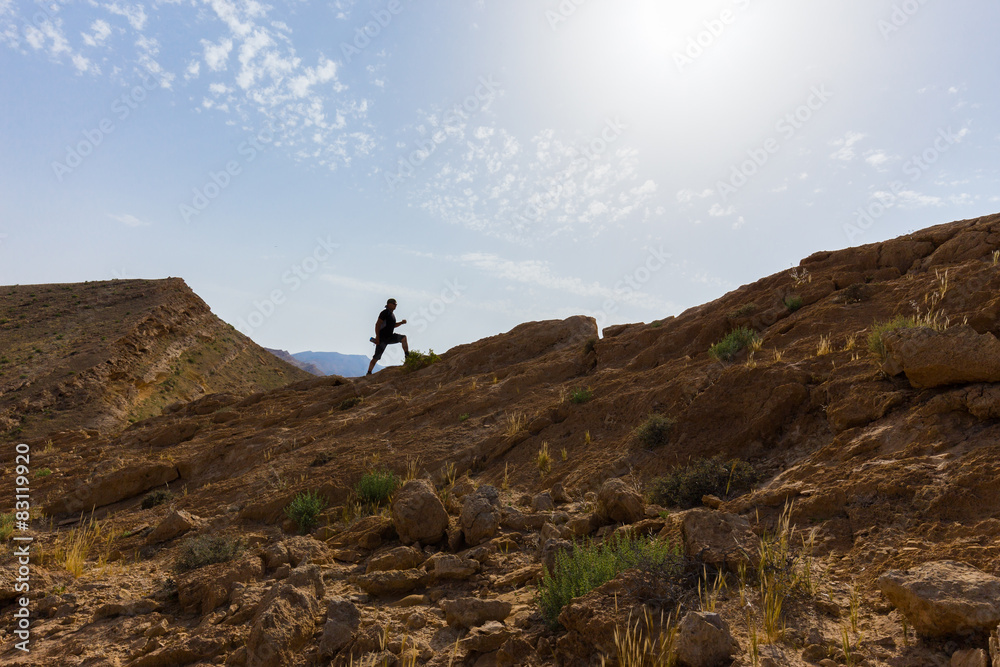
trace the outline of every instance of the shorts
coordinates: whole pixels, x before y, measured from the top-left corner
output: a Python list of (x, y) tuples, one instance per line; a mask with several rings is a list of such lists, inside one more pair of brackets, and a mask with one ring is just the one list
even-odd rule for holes
[(380, 360), (386, 347), (391, 344), (397, 344), (402, 342), (404, 336), (400, 334), (381, 335), (379, 344), (377, 344), (373, 358), (376, 361)]

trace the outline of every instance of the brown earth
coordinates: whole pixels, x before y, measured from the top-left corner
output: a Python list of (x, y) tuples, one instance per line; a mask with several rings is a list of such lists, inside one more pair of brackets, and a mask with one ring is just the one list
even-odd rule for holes
[[(244, 397), (234, 392), (206, 396), (104, 436), (21, 434), (32, 451), (31, 468), (52, 473), (31, 479), (35, 536), (33, 653), (3, 652), (9, 664), (236, 665), (397, 664), (598, 664), (602, 650), (614, 664), (613, 631), (642, 609), (699, 609), (698, 591), (688, 582), (678, 588), (629, 572), (574, 603), (559, 631), (545, 626), (534, 598), (548, 538), (614, 534), (589, 494), (613, 477), (648, 490), (652, 480), (697, 457), (749, 459), (764, 475), (753, 493), (706, 504), (744, 517), (757, 535), (773, 532), (786, 506), (796, 529), (792, 543), (814, 530), (816, 590), (786, 599), (783, 637), (760, 646), (758, 664), (946, 665), (958, 650), (988, 650), (988, 636), (918, 637), (877, 588), (880, 575), (933, 561), (958, 561), (1000, 575), (1000, 385), (981, 381), (979, 361), (1000, 329), (1000, 215), (933, 227), (891, 241), (808, 257), (793, 271), (769, 276), (673, 318), (606, 329), (600, 339), (590, 318), (523, 324), (508, 333), (452, 349), (438, 363), (412, 373), (393, 367), (366, 379), (314, 378)], [(352, 521), (352, 489), (365, 472), (376, 468), (432, 479), (452, 519), (444, 541), (404, 552), (388, 514)], [(185, 537), (150, 545), (144, 540), (176, 508), (205, 521), (190, 533), (243, 536), (248, 549), (233, 561), (180, 574), (173, 568)], [(468, 549), (458, 528), (463, 494), (484, 483), (500, 488), (500, 532)], [(741, 603), (733, 573), (716, 606), (739, 645), (734, 664), (748, 665), (762, 602), (754, 588)], [(71, 519), (91, 510), (101, 530), (80, 578), (65, 569)], [(299, 491), (317, 490), (329, 504), (318, 529), (298, 538), (282, 512)], [(886, 337), (887, 364), (868, 350), (873, 324), (897, 316), (920, 316), (939, 330)], [(737, 326), (753, 327), (763, 343), (723, 363), (708, 355), (709, 348)], [(676, 420), (668, 445), (651, 450), (638, 441), (634, 431), (653, 412)], [(680, 539), (671, 510), (647, 505), (644, 518), (626, 530)], [(14, 451), (4, 446), (2, 498), (13, 498)], [(14, 594), (5, 592), (0, 627), (5, 647), (10, 645)], [(464, 617), (501, 614), (503, 623), (467, 632)], [(174, 493), (166, 504), (142, 510), (143, 495), (157, 487)], [(933, 349), (937, 334), (956, 350), (947, 369)], [(485, 612), (465, 598), (494, 602)], [(2, 576), (9, 578), (13, 561), (5, 556)], [(919, 369), (919, 382), (909, 378), (903, 369)]]
[(120, 280), (74, 284), (0, 286), (0, 442), (29, 439), (64, 430), (95, 430), (105, 434), (116, 433), (132, 422), (160, 414), (164, 407), (178, 401), (189, 401), (212, 393), (227, 392), (244, 396), (310, 377), (307, 373), (283, 363), (218, 318), (179, 278), (160, 280)]

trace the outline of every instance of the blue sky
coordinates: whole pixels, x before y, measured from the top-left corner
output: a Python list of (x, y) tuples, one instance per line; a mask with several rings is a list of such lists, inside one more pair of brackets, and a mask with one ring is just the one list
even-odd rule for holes
[(665, 1), (659, 0), (550, 0), (261, 2), (241, 0), (0, 2), (0, 283), (15, 284), (180, 276), (223, 318), (266, 346), (368, 354), (375, 317), (387, 297), (396, 297), (412, 347), (440, 351), (536, 320), (591, 314), (603, 325), (660, 319), (781, 269), (814, 252), (878, 241), (933, 224), (1000, 211), (997, 4), (986, 0), (777, 0)]

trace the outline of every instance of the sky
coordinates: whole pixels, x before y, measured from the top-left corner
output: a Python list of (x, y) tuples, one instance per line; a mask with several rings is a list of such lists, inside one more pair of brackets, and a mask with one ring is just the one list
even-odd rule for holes
[[(591, 315), (601, 325), (660, 320), (775, 272), (789, 270), (811, 253), (886, 240), (930, 225), (1000, 212), (999, 5), (991, 0), (428, 0), (356, 0), (261, 2), (256, 0), (0, 1), (0, 284), (25, 284), (179, 276), (222, 318), (267, 347), (370, 355), (375, 320), (387, 298), (394, 297), (412, 349), (441, 351), (509, 330), (522, 322)], [(383, 358), (389, 365), (402, 359), (397, 348)]]

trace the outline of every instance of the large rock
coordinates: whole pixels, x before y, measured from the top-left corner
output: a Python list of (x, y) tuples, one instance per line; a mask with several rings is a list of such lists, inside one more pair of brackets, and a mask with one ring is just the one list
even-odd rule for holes
[(349, 581), (359, 587), (370, 595), (377, 596), (394, 595), (408, 593), (421, 586), (425, 585), (430, 577), (423, 569), (409, 569), (372, 572), (368, 574), (350, 576)]
[(354, 638), (360, 623), (360, 613), (357, 607), (351, 601), (341, 597), (327, 598), (327, 614), (319, 642), (320, 653), (328, 657), (333, 655), (348, 645)]
[(629, 524), (638, 521), (644, 517), (644, 504), (641, 494), (621, 479), (615, 478), (606, 481), (599, 490), (598, 498), (602, 513), (610, 520), (617, 523)]
[(428, 559), (421, 550), (408, 546), (401, 546), (375, 555), (369, 561), (366, 567), (366, 574), (383, 571), (412, 569), (418, 567)]
[(465, 497), (459, 521), (467, 545), (476, 546), (493, 538), (499, 529), (501, 516), (499, 493), (493, 486), (483, 485), (475, 491)]
[(499, 649), (512, 636), (512, 632), (506, 628), (503, 623), (496, 621), (489, 621), (483, 625), (472, 629), (462, 640), (460, 645), (465, 650), (483, 653), (490, 653)]
[(678, 660), (689, 667), (716, 667), (730, 663), (735, 648), (733, 638), (725, 621), (717, 613), (697, 612), (690, 612), (683, 617), (679, 628), (676, 648)]
[(954, 652), (949, 663), (949, 667), (990, 667), (989, 658), (985, 650), (981, 649), (965, 649)]
[(312, 639), (316, 626), (316, 618), (321, 610), (320, 602), (325, 592), (319, 567), (315, 565), (299, 567), (283, 582), (275, 586), (262, 602), (254, 619), (247, 643), (247, 667), (272, 667), (276, 665), (293, 664), (294, 656)]
[(449, 521), (448, 513), (433, 487), (427, 480), (411, 480), (398, 490), (393, 499), (391, 510), (392, 520), (401, 541), (405, 544), (419, 543), (438, 543), (445, 535)]
[(88, 511), (132, 497), (175, 480), (180, 476), (177, 468), (173, 463), (156, 462), (135, 465), (102, 475), (89, 482), (80, 481), (75, 488), (53, 495), (53, 500), (46, 506), (46, 513), (52, 515)]
[(511, 603), (505, 601), (474, 598), (462, 598), (454, 600), (444, 600), (440, 602), (440, 607), (445, 611), (446, 621), (449, 626), (460, 628), (471, 628), (481, 626), (490, 621), (503, 622), (510, 614), (512, 607)]
[(939, 332), (928, 328), (901, 329), (882, 335), (887, 355), (885, 370), (891, 374), (904, 373), (914, 388), (927, 388), (953, 384), (963, 384), (981, 382), (1000, 382), (1000, 341), (991, 333), (979, 334), (968, 325), (959, 325)]
[(262, 558), (253, 554), (247, 554), (238, 560), (205, 566), (179, 576), (177, 582), (179, 602), (185, 611), (207, 614), (223, 603), (227, 601), (236, 584), (247, 583), (261, 579), (265, 573)]
[(684, 512), (681, 521), (681, 529), (685, 552), (688, 557), (699, 559), (703, 562), (719, 566), (735, 567), (744, 562), (755, 563), (759, 558), (759, 540), (751, 530), (748, 520), (738, 515), (699, 508)]
[(918, 633), (932, 637), (973, 631), (986, 633), (995, 631), (1000, 621), (1000, 579), (963, 563), (952, 561), (938, 561), (925, 564), (911, 570), (891, 571), (880, 577), (878, 583), (883, 593), (905, 616)]
[(146, 545), (152, 545), (172, 539), (189, 531), (204, 526), (206, 522), (198, 517), (183, 510), (173, 510), (146, 538)]

